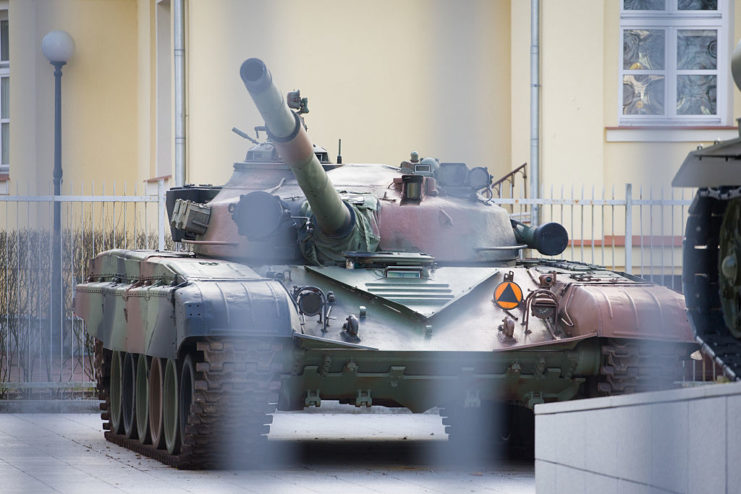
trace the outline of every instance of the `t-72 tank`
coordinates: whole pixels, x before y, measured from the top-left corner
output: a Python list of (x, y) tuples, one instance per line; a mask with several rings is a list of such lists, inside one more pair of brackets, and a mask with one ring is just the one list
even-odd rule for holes
[[(699, 188), (690, 207), (686, 225), (683, 249), (683, 288), (690, 322), (703, 352), (714, 360), (731, 380), (741, 380), (741, 266), (739, 262), (741, 258), (741, 136), (690, 152), (672, 182), (673, 186)], [(741, 90), (741, 41), (733, 52), (732, 73), (737, 87)]]
[(377, 405), (407, 408), (416, 413), (440, 406), (451, 442), (462, 441), (467, 449), (499, 428), (494, 415), (472, 420), (477, 411), (494, 409), (492, 403), (509, 403), (506, 420), (514, 422), (537, 403), (666, 386), (681, 379), (682, 361), (696, 348), (680, 295), (632, 276), (566, 260), (520, 259), (520, 251), (529, 247), (549, 256), (561, 254), (569, 241), (564, 227), (551, 223), (533, 228), (509, 219), (508, 213), (481, 194), (492, 182), (487, 169), (412, 155), (398, 167), (376, 164), (329, 165), (325, 152), (311, 146), (302, 118), (307, 103), (295, 91), (285, 102), (262, 61), (249, 58), (241, 67), (241, 76), (264, 120), (269, 141), (255, 146), (224, 187), (189, 186), (168, 191), (167, 201), (174, 240), (190, 247), (188, 252), (110, 250), (93, 259), (88, 280), (77, 286), (75, 308), (97, 340), (96, 366), (107, 439), (176, 466), (193, 468), (223, 464), (236, 457), (254, 459), (267, 451), (266, 435), (274, 410), (296, 410), (334, 400), (362, 407)]

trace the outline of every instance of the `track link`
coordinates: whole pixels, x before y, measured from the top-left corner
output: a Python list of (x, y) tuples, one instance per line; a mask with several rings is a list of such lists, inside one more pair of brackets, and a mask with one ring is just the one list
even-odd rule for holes
[(108, 389), (110, 377), (110, 351), (103, 348), (101, 342), (96, 342), (96, 370), (98, 377), (98, 390), (106, 439), (114, 443), (172, 466), (183, 469), (247, 467), (258, 464), (266, 458), (268, 450), (267, 437), (279, 396), (284, 342), (266, 339), (237, 339), (221, 340), (211, 339), (198, 342), (194, 353), (195, 375), (193, 396), (179, 454), (168, 454), (166, 450), (156, 449), (151, 445), (111, 432)]
[(608, 339), (601, 345), (602, 361), (596, 390), (598, 395), (603, 396), (667, 389), (677, 387), (675, 383), (682, 380), (684, 373), (681, 361), (689, 356), (689, 345), (685, 346), (632, 340)]
[(701, 350), (723, 369), (724, 374), (732, 380), (739, 380), (741, 376), (741, 342), (731, 335), (724, 320), (719, 290), (719, 238), (723, 217), (730, 200), (741, 196), (741, 190), (737, 189), (727, 191), (708, 189), (700, 189), (690, 207), (687, 222), (683, 252), (683, 288), (690, 323), (701, 346)]

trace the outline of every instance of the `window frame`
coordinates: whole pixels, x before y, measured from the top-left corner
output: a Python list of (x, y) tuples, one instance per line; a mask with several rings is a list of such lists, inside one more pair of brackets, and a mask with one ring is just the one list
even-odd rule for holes
[[(706, 127), (726, 126), (731, 119), (729, 104), (730, 88), (730, 40), (729, 36), (730, 10), (728, 0), (718, 0), (718, 9), (713, 11), (695, 10), (690, 11), (678, 10), (678, 0), (666, 0), (666, 10), (625, 10), (623, 0), (620, 7), (618, 71), (618, 121), (621, 126), (653, 126)], [(623, 113), (623, 81), (626, 74), (623, 57), (624, 31), (634, 29), (663, 29), (666, 33), (664, 43), (665, 63), (662, 71), (664, 78), (664, 115), (627, 115)], [(718, 31), (717, 46), (717, 65), (715, 70), (697, 70), (677, 69), (677, 30), (701, 30), (712, 29)], [(715, 74), (717, 78), (716, 95), (716, 115), (680, 115), (676, 114), (677, 90), (677, 77), (684, 74), (691, 75)], [(627, 75), (635, 74), (635, 71), (628, 71)]]

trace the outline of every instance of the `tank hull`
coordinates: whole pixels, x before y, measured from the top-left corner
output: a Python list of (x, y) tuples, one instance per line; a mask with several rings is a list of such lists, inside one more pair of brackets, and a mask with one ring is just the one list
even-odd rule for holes
[[(98, 342), (98, 378), (108, 439), (182, 468), (233, 466), (222, 453), (235, 441), (254, 445), (254, 451), (269, 451), (264, 435), (273, 409), (295, 410), (333, 400), (358, 406), (385, 405), (421, 412), (436, 406), (449, 410), (476, 408), (495, 401), (531, 408), (538, 403), (667, 387), (682, 379), (681, 364), (695, 348), (679, 294), (593, 266), (564, 262), (524, 262), (512, 267), (435, 266), (426, 278), (385, 278), (377, 268), (289, 265), (255, 266), (179, 253), (113, 250), (95, 257), (88, 282), (78, 285), (74, 307)], [(147, 400), (147, 417), (171, 415), (170, 443), (154, 444), (150, 418), (137, 434), (125, 410)], [(312, 286), (335, 299), (325, 318), (303, 314), (291, 288)], [(521, 299), (512, 310), (497, 305), (497, 288), (503, 283), (514, 283), (521, 289)], [(535, 316), (542, 308), (538, 299), (546, 274), (556, 307), (553, 320)], [(127, 371), (126, 363), (142, 357), (147, 363), (147, 397), (127, 382), (137, 382), (136, 371)], [(170, 383), (180, 394), (170, 402), (150, 395), (159, 386), (167, 397), (167, 372), (157, 381), (150, 371), (156, 363), (162, 370), (172, 366)], [(359, 315), (357, 335), (350, 339), (342, 321), (347, 314)], [(500, 323), (508, 318), (515, 323), (510, 336)], [(118, 373), (110, 370), (118, 358), (121, 363)]]

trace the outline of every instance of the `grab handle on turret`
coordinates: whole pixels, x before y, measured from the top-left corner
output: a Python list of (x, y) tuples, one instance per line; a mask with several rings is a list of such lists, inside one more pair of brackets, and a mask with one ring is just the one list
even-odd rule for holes
[(566, 248), (568, 244), (568, 234), (565, 228), (561, 224), (553, 222), (548, 223), (535, 227), (528, 226), (516, 220), (510, 219), (515, 235), (517, 241), (525, 244), (529, 247), (535, 249), (543, 255), (552, 256), (561, 254)]
[(240, 75), (253, 100), (265, 122), (268, 135), (283, 159), (291, 168), (310, 206), (319, 228), (327, 235), (335, 236), (353, 230), (353, 217), (333, 186), (314, 152), (299, 115), (293, 112), (286, 103), (282, 94), (273, 83), (271, 74), (261, 59), (251, 58), (242, 63)]

